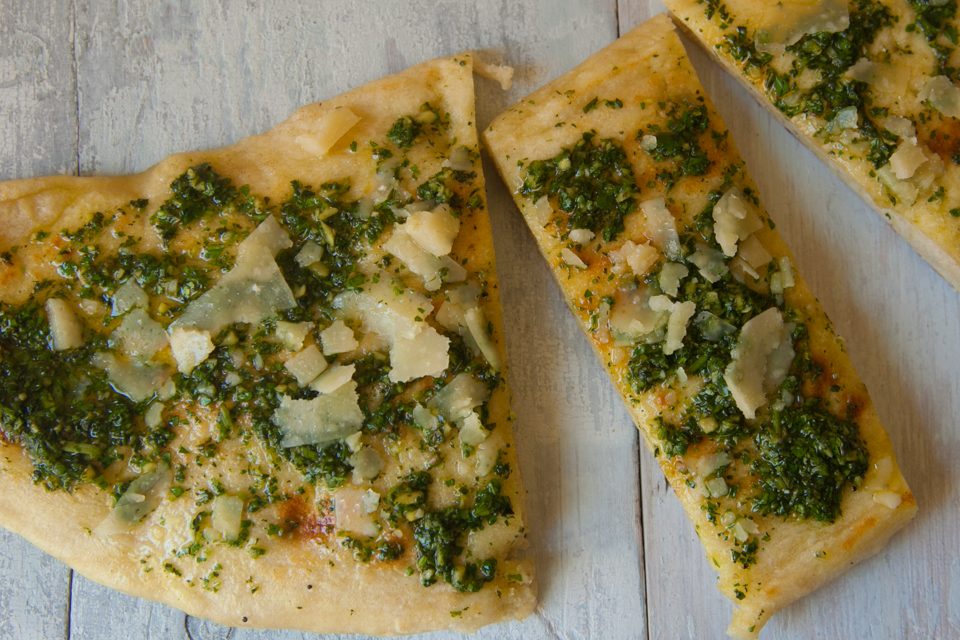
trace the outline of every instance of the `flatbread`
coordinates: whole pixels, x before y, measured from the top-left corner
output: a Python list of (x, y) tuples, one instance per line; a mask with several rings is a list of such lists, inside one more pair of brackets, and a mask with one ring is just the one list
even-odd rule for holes
[[(768, 3), (745, 0), (726, 2), (720, 12), (716, 3), (693, 0), (669, 0), (665, 3), (679, 26), (820, 159), (902, 235), (954, 288), (960, 290), (960, 92), (957, 70), (960, 52), (955, 43), (959, 22), (956, 2), (921, 2), (923, 27), (918, 27), (918, 14), (907, 0), (835, 0), (819, 3)], [(844, 57), (830, 62), (835, 78), (815, 69), (819, 56), (796, 51), (831, 50), (828, 41), (855, 43)], [(821, 94), (838, 98), (820, 99)]]
[[(514, 449), (495, 264), (475, 127), (471, 53), (423, 63), (321, 103), (305, 106), (271, 130), (222, 149), (173, 155), (141, 174), (119, 177), (52, 177), (0, 183), (0, 366), (6, 378), (0, 406), (0, 522), (92, 580), (229, 626), (388, 635), (451, 629), (469, 633), (486, 624), (526, 617), (536, 604), (532, 561), (513, 558), (525, 542), (525, 499)], [(114, 412), (75, 403), (96, 393), (113, 403)], [(66, 412), (44, 414), (46, 400)]]
[(728, 633), (736, 638), (754, 638), (773, 614), (875, 552), (916, 513), (916, 507), (867, 392), (818, 302), (793, 266), (792, 257), (757, 198), (757, 191), (720, 117), (706, 97), (669, 19), (658, 15), (569, 72), (518, 102), (493, 121), (482, 137), (584, 332), (588, 337), (704, 544), (709, 562), (720, 574), (717, 587), (737, 605)]

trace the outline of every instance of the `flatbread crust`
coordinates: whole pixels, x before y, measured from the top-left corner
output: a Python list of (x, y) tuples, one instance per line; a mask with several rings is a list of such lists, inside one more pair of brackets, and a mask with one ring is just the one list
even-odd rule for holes
[[(691, 227), (708, 202), (708, 194), (723, 185), (725, 172), (746, 193), (757, 192), (719, 116), (706, 97), (669, 19), (660, 15), (633, 30), (568, 73), (514, 104), (482, 133), (486, 145), (581, 326), (621, 394), (649, 450), (659, 456), (660, 465), (698, 533), (711, 563), (720, 572), (718, 588), (737, 605), (728, 633), (736, 638), (754, 638), (773, 614), (800, 597), (833, 580), (857, 562), (873, 554), (916, 513), (916, 503), (894, 461), (893, 450), (865, 389), (818, 302), (800, 277), (783, 293), (788, 305), (799, 312), (810, 333), (810, 352), (840, 391), (821, 394), (834, 412), (845, 405), (857, 407), (855, 421), (870, 458), (860, 492), (847, 485), (840, 504), (842, 515), (831, 523), (748, 513), (752, 477), (744, 466), (733, 465), (727, 479), (739, 483), (741, 503), (724, 497), (719, 509), (738, 508), (759, 527), (756, 563), (745, 569), (730, 557), (736, 545), (727, 522), (710, 521), (698, 466), (717, 449), (708, 438), (693, 443), (682, 456), (667, 457), (656, 427), (657, 418), (673, 419), (696, 391), (696, 376), (690, 376), (690, 387), (673, 378), (639, 394), (632, 389), (627, 350), (617, 346), (605, 329), (602, 301), (618, 294), (618, 274), (613, 254), (624, 246), (624, 238), (640, 245), (657, 233), (640, 209), (624, 217), (625, 230), (609, 242), (599, 236), (584, 242), (572, 242), (567, 219), (555, 200), (523, 195), (531, 162), (556, 158), (589, 131), (596, 131), (596, 140), (612, 139), (624, 149), (643, 202), (664, 195), (679, 232)], [(704, 132), (701, 144), (712, 165), (705, 174), (680, 176), (670, 192), (657, 174), (664, 166), (643, 150), (638, 129), (649, 131), (654, 123), (664, 132), (668, 106), (685, 102), (706, 107), (714, 141)], [(759, 215), (765, 222), (755, 235), (774, 258), (790, 258), (790, 253), (757, 201)], [(885, 488), (898, 496), (896, 508), (879, 505), (874, 498), (878, 462), (891, 469)]]
[[(498, 425), (486, 443), (502, 448), (502, 461), (514, 471), (503, 480), (502, 494), (510, 499), (514, 515), (469, 535), (468, 551), (500, 560), (496, 577), (476, 593), (459, 593), (443, 581), (422, 587), (415, 570), (416, 554), (410, 529), (403, 525), (396, 534), (406, 550), (398, 561), (362, 563), (338, 543), (331, 513), (318, 513), (317, 504), (334, 499), (325, 489), (309, 485), (290, 465), (269, 452), (257, 438), (224, 440), (202, 468), (192, 465), (195, 450), (216, 435), (217, 409), (196, 407), (171, 444), (173, 463), (189, 464), (183, 487), (197, 489), (217, 477), (231, 493), (250, 487), (252, 469), (265, 470), (278, 481), (275, 491), (288, 496), (254, 515), (249, 542), (242, 548), (208, 544), (205, 561), (175, 555), (192, 537), (188, 527), (198, 508), (190, 496), (165, 501), (132, 532), (103, 539), (91, 533), (108, 514), (113, 499), (87, 483), (70, 492), (46, 490), (31, 480), (32, 462), (19, 447), (0, 438), (0, 523), (96, 582), (233, 627), (297, 629), (310, 632), (391, 635), (450, 629), (469, 633), (486, 624), (528, 616), (536, 605), (532, 561), (512, 559), (515, 550), (525, 545), (525, 500), (512, 441), (510, 393), (504, 379), (489, 399), (487, 424)], [(370, 140), (386, 143), (386, 133), (401, 115), (416, 114), (428, 102), (450, 121), (447, 139), (471, 149), (473, 203), (464, 212), (453, 252), (470, 274), (483, 273), (485, 294), (480, 301), (502, 361), (504, 352), (494, 257), (476, 137), (471, 53), (429, 61), (324, 102), (305, 106), (271, 130), (221, 149), (172, 155), (141, 174), (118, 177), (52, 177), (0, 183), (0, 251), (13, 252), (0, 267), (0, 302), (23, 304), (37, 282), (57, 277), (55, 266), (63, 229), (75, 230), (97, 212), (125, 208), (112, 229), (140, 238), (139, 251), (160, 251), (160, 241), (147, 220), (169, 195), (171, 182), (186, 170), (206, 161), (236, 186), (249, 185), (250, 192), (278, 203), (290, 197), (291, 179), (316, 187), (334, 180), (350, 179), (352, 198), (362, 198), (376, 187)], [(413, 427), (401, 425), (396, 456), (379, 449), (388, 466), (370, 485), (382, 495), (407, 472), (431, 467)], [(321, 158), (297, 138), (313, 135), (325, 114), (347, 106), (361, 120)], [(437, 172), (452, 149), (433, 142), (409, 149), (407, 157), (420, 166), (420, 180), (402, 174), (400, 184), (415, 191), (418, 183)], [(478, 485), (472, 461), (461, 458), (457, 444), (449, 443), (441, 451), (450, 463), (432, 466), (437, 477), (468, 486)], [(194, 250), (209, 230), (196, 223), (192, 231), (180, 233), (171, 249)], [(431, 490), (431, 507), (451, 503), (454, 492), (437, 480)], [(290, 536), (266, 535), (266, 520), (298, 524)], [(134, 215), (126, 203), (143, 197), (150, 201), (142, 215)], [(407, 279), (404, 283), (423, 291), (422, 281)], [(384, 251), (371, 251), (370, 260), (379, 260)], [(349, 149), (350, 140), (361, 146), (357, 153)], [(40, 240), (38, 230), (53, 234)], [(218, 585), (210, 590), (204, 577)]]
[[(960, 291), (960, 217), (949, 212), (960, 212), (960, 167), (954, 159), (957, 155), (956, 138), (960, 123), (957, 118), (943, 115), (924, 104), (920, 96), (927, 81), (938, 74), (933, 53), (920, 29), (911, 27), (916, 21), (915, 12), (907, 0), (886, 0), (882, 2), (898, 20), (880, 31), (869, 49), (867, 59), (884, 62), (890, 52), (894, 54), (891, 68), (896, 70), (897, 86), (888, 90), (868, 84), (865, 93), (869, 96), (871, 107), (883, 109), (891, 116), (906, 118), (920, 125), (919, 145), (938, 155), (943, 165), (941, 174), (920, 189), (915, 202), (906, 201), (882, 182), (873, 163), (864, 157), (864, 151), (823, 133), (825, 119), (804, 113), (788, 116), (774, 105), (775, 99), (762, 70), (745, 71), (743, 63), (737, 61), (724, 46), (727, 36), (742, 26), (750, 38), (757, 26), (737, 15), (740, 6), (760, 7), (762, 2), (729, 3), (733, 19), (725, 21), (716, 16), (708, 19), (705, 5), (697, 0), (666, 0), (666, 5), (677, 25), (800, 141), (872, 208), (956, 289)], [(883, 131), (887, 116), (874, 118), (874, 126)], [(960, 56), (955, 50), (950, 58), (955, 66)], [(959, 23), (956, 17), (951, 22), (955, 28)], [(945, 193), (936, 195), (941, 186)]]

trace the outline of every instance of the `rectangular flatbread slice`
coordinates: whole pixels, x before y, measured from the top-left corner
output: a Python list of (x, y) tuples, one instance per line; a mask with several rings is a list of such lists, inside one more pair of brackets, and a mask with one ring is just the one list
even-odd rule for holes
[(805, 145), (902, 235), (954, 288), (960, 290), (960, 49), (957, 45), (960, 21), (955, 0), (829, 0), (811, 3), (775, 3), (762, 0), (664, 0), (679, 25)]
[(629, 33), (566, 74), (523, 99), (493, 121), (482, 137), (577, 319), (597, 353), (694, 526), (719, 577), (718, 588), (737, 605), (728, 633), (737, 638), (754, 638), (774, 613), (874, 553), (916, 513), (916, 502), (898, 468), (891, 445), (863, 385), (816, 299), (794, 268), (791, 255), (760, 202), (757, 191), (720, 116), (707, 99), (669, 19), (660, 15)]
[(532, 562), (513, 557), (525, 543), (525, 495), (517, 468), (493, 248), (475, 125), (471, 53), (418, 64), (325, 102), (305, 106), (271, 130), (222, 149), (173, 155), (141, 174), (119, 177), (51, 177), (0, 183), (0, 523), (97, 582), (229, 626), (390, 635), (446, 630), (469, 632), (489, 623), (526, 617), (536, 604)]

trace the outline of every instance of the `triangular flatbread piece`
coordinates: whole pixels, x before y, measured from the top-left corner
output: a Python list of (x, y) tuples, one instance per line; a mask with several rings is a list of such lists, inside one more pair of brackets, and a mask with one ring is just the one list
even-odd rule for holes
[(521, 100), (494, 121), (482, 136), (581, 326), (597, 352), (705, 546), (710, 563), (720, 572), (718, 588), (738, 606), (728, 633), (739, 638), (753, 638), (774, 613), (874, 553), (916, 513), (916, 503), (898, 468), (890, 444), (866, 391), (815, 298), (793, 266), (791, 255), (760, 203), (758, 193), (720, 117), (706, 97), (670, 21), (662, 15), (637, 28), (568, 73)]
[(916, 249), (953, 287), (960, 291), (960, 73), (957, 69), (958, 4), (953, 0), (924, 2), (861, 0), (830, 0), (812, 3), (777, 3), (737, 0), (721, 3), (696, 0), (665, 0), (678, 25), (743, 86), (761, 104)]
[(0, 184), (0, 522), (95, 581), (231, 626), (380, 635), (448, 629), (470, 632), (485, 624), (528, 616), (535, 604), (533, 564), (512, 556), (525, 542), (525, 506), (513, 439), (493, 250), (475, 127), (471, 53), (423, 63), (325, 102), (305, 106), (271, 130), (220, 150), (176, 154), (141, 174), (122, 177), (49, 177)]

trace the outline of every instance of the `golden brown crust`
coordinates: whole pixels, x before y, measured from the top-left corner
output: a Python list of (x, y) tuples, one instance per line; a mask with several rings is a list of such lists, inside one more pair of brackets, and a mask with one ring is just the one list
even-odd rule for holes
[[(19, 447), (0, 440), (0, 523), (91, 579), (134, 596), (156, 600), (227, 626), (295, 629), (312, 632), (393, 635), (447, 629), (469, 633), (486, 624), (528, 616), (536, 604), (532, 561), (513, 559), (514, 551), (524, 545), (525, 498), (512, 445), (510, 391), (501, 383), (488, 404), (490, 421), (500, 425), (492, 439), (501, 445), (514, 472), (504, 482), (503, 494), (511, 499), (515, 516), (471, 535), (468, 546), (486, 545), (500, 561), (498, 578), (477, 593), (458, 593), (443, 581), (425, 588), (406, 570), (417, 560), (410, 531), (404, 533), (405, 554), (399, 561), (362, 564), (331, 535), (331, 522), (318, 512), (314, 502), (330, 496), (312, 487), (264, 510), (267, 515), (299, 524), (287, 538), (259, 536), (265, 555), (254, 559), (248, 549), (216, 545), (204, 562), (173, 556), (196, 509), (186, 498), (165, 502), (134, 531), (104, 540), (91, 532), (109, 512), (109, 497), (87, 484), (71, 492), (49, 492), (31, 481), (32, 463)], [(252, 192), (281, 203), (288, 196), (293, 178), (312, 185), (350, 178), (355, 198), (370, 190), (370, 151), (349, 152), (349, 141), (381, 140), (398, 116), (414, 113), (427, 101), (452, 117), (450, 135), (472, 150), (477, 150), (471, 53), (429, 61), (324, 102), (303, 107), (271, 130), (219, 150), (173, 155), (141, 174), (121, 177), (51, 177), (0, 183), (0, 250), (20, 246), (12, 265), (0, 265), (0, 301), (17, 304), (29, 297), (35, 282), (55, 275), (53, 265), (60, 229), (75, 229), (97, 211), (112, 211), (136, 198), (149, 198), (151, 206), (143, 216), (122, 217), (119, 223), (142, 236), (143, 250), (160, 247), (146, 220), (169, 193), (169, 183), (189, 167), (207, 161), (237, 185), (248, 184)], [(486, 273), (486, 297), (482, 302), (502, 359), (504, 351), (494, 258), (480, 163), (475, 161), (481, 205), (464, 214), (454, 250), (469, 271)], [(306, 483), (290, 466), (265, 451), (255, 438), (245, 443), (233, 439), (221, 444), (214, 459), (229, 492), (248, 486), (250, 464), (272, 468), (281, 492), (292, 493)], [(362, 120), (323, 158), (307, 152), (295, 141), (298, 135), (311, 132), (321, 114), (344, 105)], [(192, 451), (212, 433), (217, 417), (201, 411), (177, 432), (172, 451), (181, 445)], [(394, 461), (372, 484), (382, 492), (423, 461), (414, 454)], [(452, 462), (439, 472), (466, 483), (473, 482), (473, 467)], [(427, 176), (439, 170), (443, 156), (432, 151), (415, 158)], [(209, 461), (203, 469), (190, 468), (185, 486), (211, 479)], [(220, 563), (219, 590), (208, 590), (200, 583)], [(32, 235), (43, 229), (54, 234), (48, 243), (34, 241)], [(402, 436), (413, 443), (412, 429), (405, 427)], [(180, 575), (163, 569), (171, 562)]]
[[(915, 204), (908, 206), (901, 202), (891, 206), (889, 193), (877, 179), (869, 162), (838, 152), (830, 141), (816, 135), (819, 125), (801, 115), (789, 118), (772, 103), (766, 92), (760, 75), (746, 75), (732, 57), (718, 47), (724, 40), (725, 32), (705, 16), (703, 5), (693, 0), (669, 0), (666, 4), (676, 25), (737, 81), (763, 107), (875, 211), (956, 289), (960, 290), (960, 219), (948, 214), (948, 210), (957, 207), (960, 179), (960, 169), (946, 156), (946, 174), (937, 183), (947, 186), (947, 197), (938, 201), (929, 199), (934, 189), (923, 192)], [(908, 95), (895, 102), (895, 113), (909, 114), (925, 79), (931, 76), (914, 72)], [(896, 15), (903, 16), (898, 24), (890, 29), (892, 38), (902, 39), (909, 36), (903, 31), (912, 21), (912, 11), (905, 1), (887, 2)], [(911, 43), (903, 48), (927, 49), (918, 33), (910, 35)], [(948, 117), (943, 129), (949, 130), (948, 124), (956, 120)]]
[[(612, 138), (622, 146), (633, 168), (642, 201), (668, 195), (669, 211), (686, 226), (707, 203), (707, 193), (723, 184), (723, 170), (730, 170), (740, 188), (756, 191), (716, 111), (706, 98), (669, 19), (659, 15), (626, 35), (567, 74), (521, 100), (496, 119), (483, 134), (483, 139), (588, 339), (607, 368), (651, 452), (661, 448), (652, 419), (669, 414), (687, 392), (682, 384), (663, 384), (639, 395), (631, 389), (625, 351), (595, 329), (599, 300), (616, 292), (610, 254), (625, 238), (640, 244), (649, 237), (642, 213), (630, 213), (625, 220), (626, 231), (610, 244), (595, 239), (579, 247), (567, 241), (565, 222), (551, 212), (545, 217), (534, 201), (520, 193), (530, 161), (550, 159), (594, 129), (598, 139)], [(894, 462), (890, 488), (903, 497), (900, 506), (891, 510), (875, 502), (870, 492), (847, 489), (842, 502), (842, 516), (831, 524), (768, 516), (750, 516), (771, 539), (762, 543), (754, 566), (745, 570), (731, 560), (730, 536), (707, 518), (701, 487), (687, 486), (696, 462), (715, 448), (707, 441), (691, 448), (684, 457), (659, 457), (661, 466), (705, 546), (709, 560), (720, 572), (718, 588), (739, 606), (728, 633), (741, 638), (754, 638), (771, 615), (801, 596), (836, 578), (854, 563), (876, 552), (916, 511), (916, 503)], [(681, 177), (669, 194), (658, 180), (656, 162), (639, 148), (637, 130), (664, 121), (664, 103), (681, 103), (684, 99), (705, 104), (719, 143), (704, 145), (713, 167), (706, 175)], [(816, 299), (799, 276), (795, 285), (784, 294), (789, 305), (800, 312), (810, 331), (810, 349), (817, 361), (829, 364), (829, 374), (842, 391), (828, 395), (834, 405), (853, 404), (860, 408), (856, 418), (872, 464), (894, 454), (864, 387)], [(774, 257), (790, 257), (789, 251), (774, 229), (766, 225), (755, 234)], [(569, 268), (560, 252), (571, 247), (586, 264), (584, 269)], [(622, 108), (588, 107), (596, 96), (601, 101), (621, 99)], [(864, 481), (868, 486), (876, 472), (869, 470)]]

